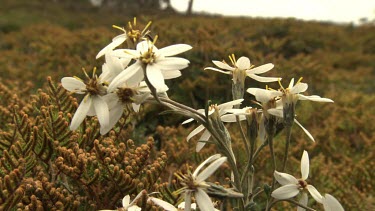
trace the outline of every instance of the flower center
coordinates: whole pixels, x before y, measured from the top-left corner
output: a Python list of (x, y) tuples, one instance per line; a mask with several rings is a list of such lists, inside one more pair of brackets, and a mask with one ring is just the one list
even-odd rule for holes
[(119, 88), (117, 92), (117, 94), (121, 102), (125, 104), (129, 104), (134, 102), (133, 98), (136, 93), (137, 92), (133, 89), (129, 88)]
[(90, 78), (88, 82), (87, 81), (86, 86), (87, 92), (91, 95), (104, 95), (106, 94), (106, 90), (103, 84), (100, 83), (97, 79), (98, 78)]
[(302, 189), (305, 189), (307, 187), (308, 183), (305, 181), (301, 179), (297, 181), (299, 182), (298, 183)]
[(150, 64), (154, 63), (156, 58), (155, 59), (155, 54), (152, 50), (152, 47), (150, 47), (147, 52), (144, 53), (140, 58), (141, 62), (145, 64)]

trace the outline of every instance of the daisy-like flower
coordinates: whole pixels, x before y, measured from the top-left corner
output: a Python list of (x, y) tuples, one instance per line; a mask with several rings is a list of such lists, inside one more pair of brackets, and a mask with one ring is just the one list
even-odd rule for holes
[[(301, 179), (297, 179), (293, 176), (289, 174), (285, 173), (281, 173), (276, 171), (273, 173), (275, 178), (282, 186), (278, 188), (272, 192), (271, 196), (277, 199), (288, 199), (294, 197), (302, 191), (302, 195), (299, 201), (299, 203), (306, 206), (308, 201), (308, 197), (307, 193), (308, 191), (317, 202), (322, 203), (323, 199), (322, 195), (319, 193), (315, 187), (307, 183), (306, 180), (309, 174), (309, 159), (307, 151), (304, 151), (301, 160), (301, 173), (302, 177)], [(298, 210), (304, 210), (299, 207)]]
[[(185, 195), (185, 211), (191, 211), (191, 197), (193, 194), (200, 210), (211, 211), (215, 210), (214, 206), (210, 198), (206, 192), (206, 190), (211, 186), (204, 181), (217, 170), (227, 159), (226, 157), (222, 157), (219, 153), (208, 158), (198, 166), (192, 174), (189, 170), (188, 175), (179, 174), (177, 173), (175, 174), (177, 177), (185, 187), (184, 187), (176, 192), (179, 193), (183, 192)], [(209, 165), (205, 169), (201, 171), (202, 168), (209, 163)]]
[(323, 206), (325, 211), (344, 211), (344, 209), (337, 199), (331, 195), (326, 193), (322, 199)]
[[(228, 109), (232, 109), (234, 105), (240, 105), (243, 100), (244, 99), (239, 99), (222, 104), (218, 105), (210, 105), (208, 114), (210, 115), (214, 113), (214, 112), (216, 108), (218, 110), (218, 114), (222, 121), (229, 121), (233, 118), (229, 117), (226, 117), (222, 118), (222, 116), (226, 113)], [(196, 147), (196, 152), (199, 152), (205, 145), (208, 140), (211, 136), (211, 133), (202, 125), (200, 125), (196, 128), (188, 135), (187, 140), (188, 141), (193, 137), (202, 131), (204, 131), (199, 140)], [(195, 119), (191, 118), (181, 123), (185, 124), (193, 121)], [(205, 113), (204, 109), (199, 109), (200, 110), (196, 110), (204, 115)]]
[(164, 80), (175, 78), (181, 76), (180, 70), (186, 68), (190, 62), (186, 59), (172, 56), (182, 53), (193, 48), (189, 45), (185, 44), (179, 44), (173, 45), (159, 49), (154, 45), (156, 38), (153, 43), (148, 40), (138, 43), (135, 50), (129, 49), (125, 49), (121, 51), (117, 51), (112, 54), (113, 56), (123, 58), (131, 58), (136, 60), (136, 62), (123, 71), (113, 80), (108, 89), (111, 93), (116, 87), (120, 87), (122, 83), (135, 75), (135, 78), (141, 78), (142, 81), (144, 77), (144, 69), (148, 80), (158, 92), (163, 92), (165, 88), (165, 84)]
[(111, 43), (109, 44), (101, 50), (99, 52), (96, 56), (96, 60), (97, 59), (111, 51), (126, 41), (130, 47), (134, 46), (133, 47), (139, 42), (147, 35), (151, 32), (147, 29), (151, 26), (151, 22), (148, 23), (145, 28), (141, 31), (138, 29), (136, 29), (137, 21), (136, 23), (136, 18), (134, 18), (133, 23), (129, 22), (128, 23), (128, 31), (121, 27), (113, 25), (113, 27), (122, 31), (123, 33), (113, 38)]
[(234, 54), (233, 54), (229, 56), (229, 58), (232, 64), (232, 66), (228, 65), (225, 61), (212, 61), (219, 69), (212, 67), (208, 67), (204, 69), (207, 70), (213, 70), (222, 73), (227, 74), (231, 74), (233, 77), (233, 82), (235, 83), (244, 81), (246, 76), (250, 77), (251, 78), (260, 82), (272, 82), (280, 80), (280, 78), (272, 77), (266, 77), (258, 76), (258, 74), (261, 74), (267, 72), (273, 68), (275, 66), (271, 63), (266, 64), (256, 67), (255, 67), (251, 63), (249, 58), (247, 57), (241, 57), (236, 61)]
[(109, 123), (109, 111), (108, 106), (103, 97), (107, 93), (106, 91), (105, 82), (101, 80), (102, 79), (95, 74), (95, 68), (91, 79), (84, 70), (87, 80), (89, 81), (85, 82), (77, 77), (64, 77), (61, 81), (62, 85), (65, 89), (74, 93), (81, 94), (85, 94), (84, 98), (80, 104), (73, 117), (71, 122), (70, 129), (73, 130), (77, 129), (87, 115), (92, 116), (96, 115), (102, 127), (107, 127)]
[(141, 104), (149, 97), (151, 96), (150, 91), (145, 82), (137, 83), (133, 82), (137, 80), (132, 80), (132, 78), (131, 78), (120, 87), (117, 87), (117, 89), (103, 97), (107, 103), (109, 107), (109, 124), (105, 127), (100, 127), (100, 133), (103, 135), (110, 131), (118, 121), (121, 117), (125, 108), (129, 110), (132, 109), (133, 111), (138, 112)]

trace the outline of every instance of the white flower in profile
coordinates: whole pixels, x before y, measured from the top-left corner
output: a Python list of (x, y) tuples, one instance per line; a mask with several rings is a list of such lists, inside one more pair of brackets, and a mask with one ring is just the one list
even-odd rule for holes
[[(299, 203), (306, 206), (308, 201), (308, 197), (307, 193), (308, 191), (317, 202), (322, 203), (322, 197), (315, 187), (307, 183), (306, 180), (309, 174), (309, 159), (307, 151), (304, 151), (301, 160), (301, 173), (302, 177), (301, 179), (297, 179), (293, 176), (289, 174), (285, 173), (281, 173), (276, 171), (273, 173), (275, 178), (282, 186), (278, 188), (272, 192), (271, 196), (277, 199), (288, 199), (294, 197), (302, 191), (302, 195), (299, 201)], [(298, 207), (298, 210), (302, 210), (302, 208)]]
[(299, 100), (307, 100), (319, 102), (332, 102), (334, 101), (328, 98), (323, 98), (317, 95), (306, 96), (302, 94), (299, 94), (306, 91), (308, 87), (309, 86), (305, 83), (300, 82), (302, 78), (295, 84), (294, 83), (294, 78), (292, 78), (287, 89), (281, 86), (281, 90), (259, 89), (261, 88), (250, 88), (246, 91), (255, 96), (257, 101), (263, 102), (267, 102), (270, 98), (287, 96), (289, 102), (293, 102), (294, 103), (298, 101)]
[(337, 199), (331, 195), (326, 193), (322, 199), (322, 203), (325, 211), (344, 211), (344, 209)]
[(142, 190), (133, 200), (134, 201), (130, 201), (130, 197), (131, 196), (127, 195), (122, 199), (122, 206), (124, 207), (114, 210), (100, 210), (103, 211), (115, 211), (119, 210), (124, 211), (141, 211), (141, 208), (136, 205), (137, 200), (142, 196), (143, 192)]
[(274, 77), (263, 77), (258, 75), (267, 72), (273, 68), (275, 66), (271, 63), (266, 64), (256, 67), (255, 67), (251, 63), (249, 58), (244, 56), (240, 57), (237, 62), (233, 53), (229, 58), (232, 64), (232, 66), (228, 65), (225, 61), (211, 61), (219, 68), (209, 67), (205, 68), (205, 70), (211, 70), (226, 74), (232, 74), (234, 83), (244, 81), (245, 77), (247, 76), (257, 81), (262, 82), (272, 82), (280, 80), (280, 78)]
[(122, 58), (131, 58), (137, 61), (120, 73), (111, 83), (108, 88), (110, 92), (127, 80), (135, 75), (135, 78), (141, 78), (143, 81), (144, 73), (144, 68), (148, 80), (158, 92), (164, 92), (165, 84), (164, 80), (175, 78), (181, 76), (180, 70), (188, 67), (189, 61), (186, 59), (172, 56), (182, 53), (191, 49), (192, 47), (186, 44), (178, 44), (158, 49), (154, 44), (157, 39), (157, 36), (153, 42), (148, 40), (137, 43), (136, 50), (128, 49), (118, 50), (111, 55)]
[[(277, 103), (278, 107), (277, 105), (276, 108), (272, 108), (267, 110), (268, 113), (275, 116), (279, 118), (283, 118), (284, 116), (283, 108), (283, 104), (281, 103)], [(294, 119), (294, 123), (296, 123), (305, 133), (314, 143), (316, 141), (309, 131), (305, 128), (303, 126), (295, 117)], [(280, 101), (279, 99), (278, 101)]]
[[(212, 105), (209, 107), (209, 111), (208, 113), (210, 116), (213, 112), (214, 114), (215, 109), (218, 109), (218, 113), (221, 118), (222, 121), (230, 121), (228, 120), (233, 118), (231, 117), (223, 117), (224, 114), (226, 114), (228, 109), (232, 109), (234, 105), (240, 105), (243, 100), (244, 99), (239, 99), (237, 100), (236, 100), (225, 103), (218, 105)], [(187, 141), (188, 141), (193, 137), (202, 131), (204, 131), (199, 140), (196, 147), (196, 152), (199, 152), (205, 145), (211, 136), (211, 133), (202, 125), (200, 125), (192, 131), (187, 137)], [(181, 123), (185, 124), (193, 121), (195, 119), (191, 118)], [(205, 115), (205, 113), (204, 109), (198, 109), (197, 111)]]
[(114, 28), (118, 29), (123, 32), (123, 33), (113, 38), (111, 43), (106, 46), (102, 49), (99, 52), (96, 56), (96, 60), (97, 59), (111, 51), (126, 41), (134, 46), (141, 40), (151, 31), (148, 30), (149, 26), (150, 28), (151, 22), (148, 22), (148, 23), (142, 31), (136, 29), (137, 21), (136, 23), (136, 18), (134, 18), (133, 23), (129, 22), (128, 23), (128, 31), (121, 27), (113, 25)]
[[(211, 186), (204, 181), (215, 172), (227, 159), (226, 157), (222, 157), (219, 153), (207, 158), (207, 159), (199, 165), (192, 174), (189, 170), (188, 175), (179, 174), (175, 174), (180, 181), (183, 186), (185, 187), (175, 192), (179, 193), (183, 192), (185, 195), (185, 211), (190, 211), (192, 206), (191, 199), (192, 195), (194, 195), (195, 199), (200, 210), (211, 211), (216, 210), (210, 198), (206, 192), (207, 188)], [(205, 169), (201, 171), (202, 168), (209, 163), (209, 165)]]
[(62, 85), (65, 89), (74, 93), (81, 94), (85, 94), (85, 96), (81, 102), (73, 117), (71, 122), (70, 129), (73, 130), (77, 129), (87, 115), (92, 116), (96, 115), (98, 119), (101, 126), (106, 127), (109, 123), (109, 111), (108, 106), (103, 97), (107, 92), (106, 91), (105, 82), (101, 81), (100, 77), (97, 77), (94, 70), (91, 79), (85, 71), (85, 74), (88, 80), (87, 82), (83, 82), (82, 80), (77, 77), (64, 77), (61, 81)]

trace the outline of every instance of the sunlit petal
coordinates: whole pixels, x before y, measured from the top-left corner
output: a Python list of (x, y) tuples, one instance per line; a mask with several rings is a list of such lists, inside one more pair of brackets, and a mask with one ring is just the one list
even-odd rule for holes
[(259, 74), (261, 74), (267, 72), (273, 68), (275, 66), (271, 63), (267, 63), (269, 64), (265, 64), (251, 69), (246, 71), (246, 73)]
[(227, 159), (226, 157), (223, 157), (219, 158), (213, 162), (205, 169), (200, 173), (197, 175), (196, 180), (199, 183), (205, 180), (215, 172)]
[(290, 185), (285, 185), (273, 191), (271, 195), (273, 198), (280, 199), (287, 199), (291, 198), (295, 196), (299, 193), (299, 185), (295, 184), (288, 184)]
[(149, 197), (150, 202), (151, 201), (155, 204), (163, 208), (164, 210), (169, 211), (177, 211), (177, 208), (175, 207), (171, 204), (167, 202), (157, 198), (151, 197)]
[(159, 53), (163, 55), (164, 56), (171, 56), (179, 54), (187, 51), (193, 48), (192, 47), (192, 46), (185, 44), (177, 44), (169, 46), (159, 49)]
[(301, 160), (301, 171), (302, 179), (305, 180), (308, 178), (309, 172), (309, 157), (307, 151), (304, 150)]
[(315, 187), (311, 185), (307, 185), (307, 189), (312, 196), (317, 202), (322, 203), (322, 198), (323, 198), (321, 194), (319, 192)]
[(146, 72), (148, 79), (155, 89), (159, 92), (164, 90), (165, 84), (163, 75), (161, 72), (161, 70), (152, 65), (147, 65)]
[[(308, 197), (307, 193), (303, 192), (305, 193), (302, 193), (302, 195), (299, 201), (300, 204), (306, 206), (307, 206), (308, 201)], [(305, 211), (305, 209), (299, 206), (297, 207), (297, 211)]]
[(95, 110), (95, 112), (99, 121), (100, 125), (104, 127), (108, 127), (109, 121), (109, 111), (107, 103), (99, 96), (92, 96), (93, 100), (92, 102)]
[(313, 137), (310, 132), (306, 129), (295, 119), (294, 120), (294, 121), (305, 133), (314, 143), (315, 141)]
[(322, 200), (322, 201), (324, 208), (325, 211), (344, 211), (344, 209), (337, 199), (331, 195), (329, 194), (325, 194), (325, 195)]
[(76, 78), (72, 77), (64, 77), (61, 79), (61, 83), (62, 85), (66, 90), (80, 94), (84, 94), (85, 89), (86, 91), (86, 86), (83, 81), (80, 80)]
[(82, 122), (86, 116), (87, 113), (92, 105), (92, 98), (88, 95), (86, 95), (84, 99), (83, 99), (73, 117), (70, 127), (71, 130), (75, 130)]
[(201, 168), (205, 166), (203, 165), (205, 165), (211, 162), (220, 158), (221, 156), (220, 154), (217, 154), (213, 155), (208, 158), (199, 165), (193, 173), (193, 177), (196, 177), (198, 174)]
[(295, 94), (302, 93), (300, 92), (304, 92), (308, 89), (308, 85), (307, 83), (303, 83), (299, 82), (301, 83), (297, 83), (294, 87), (290, 89), (290, 93)]
[(237, 60), (236, 65), (237, 67), (242, 70), (246, 70), (246, 69), (250, 68), (251, 62), (250, 64), (250, 59), (246, 57), (241, 57)]
[(275, 179), (282, 185), (294, 184), (298, 184), (298, 180), (293, 176), (289, 174), (285, 173), (280, 173), (282, 172), (275, 171), (274, 174)]
[(207, 193), (200, 189), (199, 189), (195, 192), (195, 196), (199, 209), (203, 211), (214, 211), (215, 209), (211, 200)]
[(200, 125), (192, 131), (187, 137), (187, 141), (189, 141), (192, 137), (196, 135), (200, 132), (204, 130), (206, 128), (202, 125)]
[(259, 76), (255, 74), (248, 74), (246, 75), (253, 79), (257, 81), (265, 83), (269, 82), (273, 82), (281, 80), (281, 78), (275, 77), (265, 77)]
[(217, 61), (213, 60), (212, 62), (218, 67), (222, 69), (229, 70), (229, 71), (233, 71), (235, 68), (230, 66), (226, 63), (219, 61)]

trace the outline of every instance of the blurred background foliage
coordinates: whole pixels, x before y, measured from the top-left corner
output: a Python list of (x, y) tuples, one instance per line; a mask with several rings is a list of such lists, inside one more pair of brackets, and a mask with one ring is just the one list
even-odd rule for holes
[[(298, 175), (300, 158), (303, 150), (308, 149), (311, 160), (311, 183), (320, 190), (336, 196), (348, 210), (374, 210), (374, 184), (375, 149), (374, 145), (375, 127), (375, 26), (371, 24), (356, 26), (350, 24), (342, 25), (319, 22), (310, 22), (288, 19), (235, 18), (202, 15), (188, 16), (174, 13), (172, 8), (161, 10), (157, 4), (130, 10), (131, 6), (117, 7), (108, 5), (101, 8), (90, 6), (86, 1), (2, 0), (0, 7), (0, 89), (1, 113), (6, 114), (16, 105), (28, 108), (27, 103), (31, 94), (37, 94), (36, 89), (48, 87), (46, 76), (51, 76), (52, 80), (59, 81), (64, 76), (83, 76), (81, 67), (90, 70), (94, 67), (100, 68), (103, 60), (95, 60), (95, 54), (120, 32), (110, 27), (113, 25), (124, 26), (136, 15), (139, 23), (145, 25), (149, 20), (153, 21), (151, 31), (159, 36), (157, 46), (161, 47), (178, 43), (186, 43), (193, 46), (192, 50), (183, 55), (191, 61), (190, 67), (182, 71), (184, 76), (167, 82), (171, 89), (169, 93), (171, 98), (195, 108), (202, 108), (208, 99), (220, 103), (231, 100), (230, 80), (226, 75), (202, 69), (213, 65), (211, 60), (228, 60), (228, 55), (233, 53), (238, 57), (247, 55), (255, 66), (271, 62), (276, 67), (267, 75), (283, 77), (282, 83), (285, 87), (291, 78), (304, 77), (303, 81), (309, 84), (308, 94), (315, 94), (333, 99), (335, 104), (325, 104), (301, 102), (297, 110), (298, 119), (315, 137), (317, 143), (312, 143), (296, 126), (293, 130), (293, 134), (290, 164), (287, 169), (289, 173)], [(194, 143), (186, 144), (185, 137), (194, 126), (187, 128), (178, 125), (183, 118), (176, 116), (160, 116), (155, 113), (163, 109), (152, 106), (144, 106), (148, 113), (142, 114), (144, 119), (138, 121), (133, 138), (137, 140), (145, 140), (148, 135), (154, 136), (156, 145), (166, 151), (170, 163), (180, 166), (193, 156)], [(277, 152), (281, 157), (285, 138), (281, 132), (277, 139)], [(264, 150), (258, 167), (269, 166), (267, 150)], [(7, 130), (5, 123), (13, 119), (8, 115), (1, 115), (1, 130)], [(247, 86), (265, 87), (263, 85), (248, 79)], [(246, 95), (245, 105), (250, 105), (251, 95)], [(234, 142), (240, 136), (234, 132), (233, 136)], [(277, 83), (269, 85), (273, 88), (279, 88)], [(176, 151), (170, 149), (181, 149)]]

